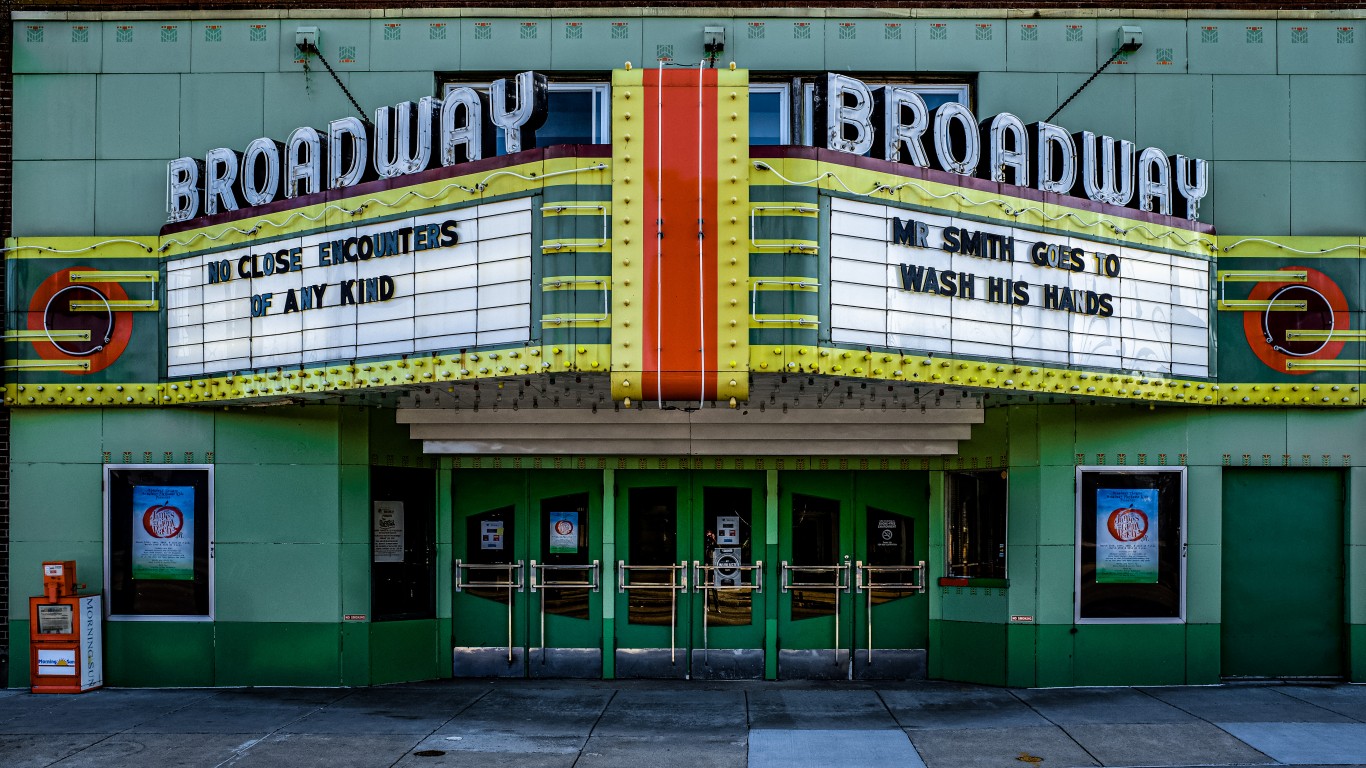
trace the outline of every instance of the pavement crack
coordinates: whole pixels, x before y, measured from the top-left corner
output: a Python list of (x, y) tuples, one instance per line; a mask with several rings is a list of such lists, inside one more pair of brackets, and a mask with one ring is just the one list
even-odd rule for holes
[(570, 768), (575, 768), (582, 757), (585, 750), (599, 724), (618, 693), (618, 689), (614, 688), (612, 692), (589, 731), (579, 752)]
[(1069, 732), (1065, 726), (1057, 722), (1026, 700), (1021, 698), (1016, 690), (1006, 689), (1014, 698), (1054, 726), (1088, 756), (1093, 761), (1095, 765), (1102, 766), (1106, 764), (1082, 744)]
[(463, 714), (490, 694), (494, 689), (489, 687), (462, 707), (448, 718), (440, 723), (427, 734), (418, 739), (414, 746), (400, 755), (395, 761), (390, 764), (390, 768), (392, 768), (400, 762), (415, 748), (424, 741), (430, 738), (441, 729), (445, 727)]

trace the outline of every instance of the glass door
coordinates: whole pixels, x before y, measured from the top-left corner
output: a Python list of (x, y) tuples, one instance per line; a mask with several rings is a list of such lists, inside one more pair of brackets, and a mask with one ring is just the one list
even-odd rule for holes
[(531, 489), (531, 516), (535, 519), (529, 538), (528, 591), (531, 627), (528, 673), (533, 677), (564, 677), (595, 678), (602, 677), (602, 620), (601, 475), (596, 473), (544, 470), (537, 475)]
[(765, 669), (765, 567), (764, 475), (760, 473), (728, 472), (693, 472), (691, 484), (693, 499), (691, 533), (694, 543), (690, 585), (695, 596), (691, 618), (692, 676), (707, 679), (761, 679)]
[(689, 646), (692, 600), (688, 579), (693, 550), (689, 527), (692, 492), (687, 471), (617, 472), (615, 536), (617, 545), (615, 669), (617, 677), (684, 678), (690, 675)]
[(855, 589), (856, 595), (853, 676), (860, 679), (917, 679), (925, 677), (928, 633), (928, 599), (925, 563), (928, 558), (927, 521), (927, 473), (863, 472), (855, 479)]
[(454, 553), (452, 594), (454, 661), (455, 677), (521, 677), (526, 675), (527, 620), (526, 587), (527, 540), (524, 522), (528, 519), (525, 473), (518, 471), (456, 473), (454, 481)]
[(779, 477), (779, 553), (781, 558), (776, 575), (779, 581), (778, 645), (779, 649), (778, 674), (779, 678), (844, 679), (850, 675), (849, 652), (854, 640), (853, 550), (852, 473), (808, 471), (783, 473)]

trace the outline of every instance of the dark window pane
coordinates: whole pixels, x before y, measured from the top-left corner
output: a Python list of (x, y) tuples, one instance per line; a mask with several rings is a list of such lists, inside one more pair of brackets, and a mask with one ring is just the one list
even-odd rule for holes
[(750, 92), (750, 145), (777, 145), (781, 143), (782, 127), (782, 115), (781, 108), (784, 95), (779, 92)]
[[(628, 493), (629, 535), (628, 566), (676, 566), (677, 508), (677, 493), (674, 487), (657, 488), (633, 488)], [(668, 627), (671, 623), (676, 598), (668, 587), (677, 581), (676, 574), (666, 570), (631, 571), (629, 578), (631, 585), (658, 585), (663, 588), (629, 589), (628, 623)]]
[(1006, 578), (1006, 548), (1007, 480), (1003, 471), (948, 474), (947, 480), (948, 517), (947, 522), (947, 576), (981, 578)]
[[(433, 617), (435, 584), (435, 475), (432, 470), (415, 468), (373, 467), (371, 471), (372, 559), (372, 619), (376, 621)], [(397, 526), (401, 533), (392, 534), (392, 526)]]
[[(796, 620), (835, 615), (835, 587), (840, 581), (838, 573), (829, 568), (841, 564), (838, 551), (840, 506), (837, 500), (799, 494), (792, 494), (792, 527), (790, 583), (809, 585), (805, 587), (795, 586), (791, 589), (791, 619)], [(807, 570), (799, 566), (818, 566), (825, 570)]]

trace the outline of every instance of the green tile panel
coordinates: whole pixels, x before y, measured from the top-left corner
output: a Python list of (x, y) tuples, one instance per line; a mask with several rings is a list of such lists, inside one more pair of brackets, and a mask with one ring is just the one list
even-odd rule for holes
[(369, 645), (371, 665), (370, 684), (375, 685), (390, 683), (428, 680), (442, 676), (440, 670), (444, 663), (448, 665), (450, 647), (447, 637), (440, 637), (436, 620), (415, 620), (411, 621), (377, 622), (369, 623), (370, 633)]
[[(10, 502), (13, 509), (21, 511), (11, 517), (9, 535), (10, 542), (47, 543), (61, 547), (68, 542), (92, 542), (98, 545), (104, 537), (101, 511), (103, 507), (102, 470), (98, 464), (16, 463), (11, 465)], [(99, 563), (86, 563), (97, 568)]]
[(16, 191), (13, 202), (13, 237), (50, 236), (89, 236), (94, 234), (95, 184), (96, 166), (89, 160), (35, 161), (16, 161), (12, 164), (13, 186)]
[(1160, 147), (1169, 155), (1180, 154), (1192, 157), (1209, 158), (1213, 157), (1213, 76), (1200, 74), (1140, 74), (1135, 76), (1136, 132), (1131, 135), (1121, 135), (1115, 137), (1135, 141), (1138, 149), (1150, 146)]
[[(925, 44), (916, 38), (917, 25), (923, 23), (906, 18), (866, 19), (829, 19), (824, 20), (824, 57), (826, 70), (835, 71), (866, 70), (909, 71), (917, 68), (936, 69), (953, 68), (944, 66), (927, 66), (924, 62)], [(817, 31), (813, 26), (812, 35)]]
[[(1185, 626), (1180, 624), (1157, 625), (1086, 625), (1078, 627), (1075, 637), (1075, 685), (1177, 685), (1185, 683)], [(1116, 649), (1124, 649), (1122, 663), (1117, 663)]]
[[(242, 153), (251, 141), (265, 135), (264, 111), (264, 75), (257, 73), (214, 74), (187, 74), (180, 77), (181, 119), (179, 129), (181, 154), (202, 158), (209, 149), (223, 147)], [(288, 135), (272, 136), (283, 143)], [(170, 158), (162, 158), (163, 176), (165, 160)]]
[(13, 23), (13, 72), (17, 74), (26, 73), (93, 73), (100, 71), (103, 43), (103, 35), (98, 22), (85, 21), (61, 22), (47, 19), (17, 21)]
[(1011, 26), (1001, 19), (989, 18), (961, 19), (931, 19), (916, 19), (915, 26), (915, 55), (916, 69), (923, 71), (1000, 71), (1006, 68), (1007, 37)]
[[(654, 59), (645, 55), (643, 28), (644, 20), (637, 18), (592, 18), (559, 16), (542, 24), (543, 29), (537, 32), (549, 36), (550, 68), (558, 70), (607, 70), (621, 68), (629, 61), (638, 66), (649, 66)], [(735, 55), (727, 53), (729, 58), (739, 60)], [(728, 38), (727, 48), (732, 44)]]
[(1190, 72), (1222, 74), (1274, 74), (1277, 70), (1277, 21), (1267, 19), (1224, 18), (1220, 19), (1191, 19), (1187, 21), (1186, 37)]
[(1362, 210), (1366, 209), (1366, 162), (1355, 161), (1351, 162), (1322, 161), (1318, 162), (1298, 162), (1291, 165), (1291, 181), (1290, 234), (1298, 236), (1351, 236), (1359, 234), (1363, 229), (1359, 217)]
[(1341, 75), (1366, 73), (1366, 26), (1361, 19), (1350, 20), (1332, 19), (1315, 20), (1303, 19), (1285, 19), (1277, 24), (1277, 61), (1278, 71), (1285, 74), (1322, 74)]
[[(505, 70), (514, 72), (549, 68), (551, 60), (551, 48), (549, 39), (556, 25), (552, 21), (542, 18), (461, 18), (459, 33), (460, 37), (458, 65), (452, 63), (448, 69), (475, 72)], [(696, 34), (700, 46), (700, 34)]]
[(238, 686), (268, 684), (282, 686), (337, 686), (340, 682), (340, 625), (335, 623), (242, 623), (221, 621), (214, 624), (215, 686)]
[[(736, 18), (734, 36), (726, 39), (727, 56), (735, 60), (738, 66), (758, 70), (789, 68), (794, 59), (810, 62), (824, 62), (826, 58), (826, 20), (812, 17), (777, 18), (754, 18)], [(903, 24), (902, 37), (909, 40), (912, 22), (908, 19), (900, 19)], [(869, 22), (870, 35), (883, 30), (873, 30)]]
[(1058, 75), (1052, 70), (1040, 73), (1024, 72), (984, 72), (979, 75), (976, 93), (976, 109), (980, 119), (1003, 112), (1009, 112), (1019, 117), (1027, 124), (1046, 119), (1070, 92), (1059, 96)]
[[(1366, 88), (1362, 88), (1362, 77), (1343, 74), (1328, 75), (1298, 75), (1290, 77), (1290, 106), (1291, 158), (1296, 161), (1324, 161), (1333, 162), (1366, 160), (1366, 142), (1361, 141), (1361, 121), (1366, 112)], [(1366, 55), (1366, 40), (1356, 46)], [(1326, 179), (1320, 183), (1331, 184), (1332, 180)], [(1361, 231), (1359, 227), (1352, 232), (1357, 235)], [(1366, 34), (1366, 25), (1359, 31)]]
[(337, 468), (333, 466), (296, 465), (285, 468), (270, 465), (225, 463), (216, 466), (215, 480), (216, 538), (219, 545), (246, 543), (301, 544), (337, 544), (340, 539), (340, 523), (338, 511), (341, 506)]
[[(219, 628), (209, 622), (146, 622), (112, 621), (104, 623), (105, 669), (104, 685), (110, 687), (205, 687), (223, 684), (216, 676), (215, 646)], [(229, 666), (244, 666), (245, 659), (230, 658)], [(11, 666), (21, 667), (27, 679), (27, 664)], [(294, 653), (285, 653), (287, 659)]]
[(147, 21), (124, 19), (100, 24), (97, 28), (102, 35), (102, 73), (171, 73), (188, 71), (190, 67), (193, 23), (187, 20)]
[(95, 162), (94, 233), (101, 235), (149, 234), (157, 232), (166, 220), (165, 208), (167, 160), (162, 159), (140, 160), (104, 160)]
[(13, 160), (37, 160), (87, 159), (95, 156), (97, 87), (97, 77), (93, 75), (16, 74), (13, 79), (13, 105), (14, 111)]
[(1098, 59), (1096, 36), (1097, 23), (1095, 19), (1080, 18), (1060, 19), (1026, 18), (1009, 20), (1004, 26), (1006, 53), (1005, 68), (1012, 72), (1083, 72), (1089, 74), (1095, 71), (1105, 58)]
[[(216, 619), (222, 622), (262, 623), (267, 622), (335, 622), (340, 614), (340, 585), (337, 579), (338, 563), (338, 544), (252, 544), (219, 543), (216, 547)], [(307, 599), (285, 600), (280, 597), (291, 586), (307, 586)]]
[(943, 679), (1001, 686), (1007, 684), (1007, 651), (1006, 646), (1007, 626), (999, 624), (987, 624), (952, 621), (937, 622), (940, 634), (939, 648), (953, 650), (940, 654), (940, 670)]
[[(156, 159), (164, 161), (180, 155), (182, 128), (181, 117), (202, 118), (200, 114), (181, 115), (180, 74), (105, 74), (98, 77), (99, 98), (98, 109), (96, 155), (100, 159)], [(149, 105), (155, 105), (160, 119), (149, 119)]]
[(411, 71), (415, 70), (444, 71), (456, 69), (460, 60), (460, 18), (436, 18), (385, 17), (371, 20), (369, 33), (370, 69), (375, 71), (396, 70)]
[[(1037, 548), (1038, 556), (1038, 608), (1034, 615), (1039, 624), (1072, 624), (1074, 615), (1073, 592), (1075, 577), (1075, 546), (1070, 544), (1042, 545)], [(1070, 494), (1058, 505), (1072, 507)]]
[(1185, 627), (1186, 631), (1186, 678), (1184, 683), (1188, 685), (1212, 685), (1220, 682), (1220, 627), (1216, 624), (1195, 624), (1187, 623)]
[[(1281, 75), (1229, 73), (1213, 76), (1213, 147), (1209, 159), (1216, 160), (1219, 174), (1216, 184), (1220, 187), (1238, 183), (1227, 181), (1224, 169), (1228, 160), (1263, 162), (1289, 160), (1291, 148), (1290, 77)], [(1222, 231), (1244, 231), (1230, 228), (1221, 218), (1215, 218)], [(1258, 228), (1245, 231), (1272, 232), (1284, 230)]]
[(276, 56), (282, 35), (287, 35), (292, 40), (297, 26), (312, 25), (312, 20), (282, 21), (274, 19), (218, 19), (193, 22), (191, 26), (191, 71), (196, 72), (217, 73), (240, 72), (275, 72), (280, 66)]

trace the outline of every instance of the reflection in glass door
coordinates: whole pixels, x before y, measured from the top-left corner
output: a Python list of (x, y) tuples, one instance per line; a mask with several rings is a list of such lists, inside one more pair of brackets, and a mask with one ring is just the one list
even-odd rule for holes
[(692, 587), (695, 597), (692, 635), (692, 677), (708, 679), (760, 679), (765, 673), (764, 598), (764, 476), (757, 473), (720, 473), (694, 472), (692, 480), (694, 505), (692, 535), (699, 548), (694, 550)]
[(519, 523), (525, 513), (525, 489), (523, 472), (480, 475), (477, 482), (463, 483), (458, 475), (454, 499), (452, 593), (454, 664), (453, 671), (456, 676), (491, 677), (521, 677), (526, 674), (525, 655), (527, 633), (525, 588), (526, 580), (525, 532)]
[(618, 677), (687, 677), (689, 673), (687, 633), (680, 631), (680, 619), (687, 619), (691, 603), (687, 588), (687, 560), (686, 513), (691, 499), (685, 473), (653, 473), (638, 478), (640, 484), (619, 481), (618, 506), (617, 526), (619, 547), (617, 567), (618, 615), (615, 667)]
[(538, 547), (532, 543), (537, 556), (530, 564), (531, 592), (536, 625), (528, 671), (532, 677), (580, 677), (595, 678), (601, 675), (601, 637), (600, 602), (601, 568), (597, 524), (591, 492), (586, 491), (541, 499), (539, 504)]
[(777, 575), (780, 581), (778, 628), (778, 674), (780, 678), (841, 679), (849, 677), (849, 650), (853, 639), (852, 550), (852, 517), (849, 513), (851, 473), (808, 471), (782, 474), (779, 480), (779, 551), (781, 558)]

